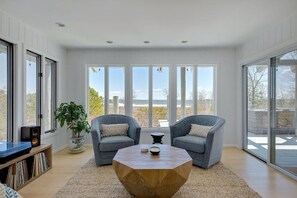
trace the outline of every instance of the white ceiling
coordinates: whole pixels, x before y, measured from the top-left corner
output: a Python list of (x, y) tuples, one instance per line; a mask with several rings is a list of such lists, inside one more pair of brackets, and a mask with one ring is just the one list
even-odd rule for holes
[[(0, 0), (0, 9), (7, 13), (36, 28), (43, 32), (51, 38), (57, 41), (62, 45), (69, 48), (90, 48), (111, 46), (116, 47), (195, 47), (234, 46), (238, 45), (244, 41), (261, 27), (266, 24), (273, 23), (297, 11), (297, 0), (79, 0)], [(66, 28), (61, 28), (56, 25), (56, 21), (66, 24)], [(149, 44), (144, 44), (145, 39), (151, 42)], [(180, 42), (184, 40), (188, 40), (185, 45)], [(109, 40), (113, 41), (113, 44), (106, 44)]]

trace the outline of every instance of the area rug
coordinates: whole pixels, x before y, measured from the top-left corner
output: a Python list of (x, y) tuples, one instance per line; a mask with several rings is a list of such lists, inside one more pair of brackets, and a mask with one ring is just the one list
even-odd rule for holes
[[(193, 166), (188, 180), (172, 198), (193, 198), (197, 197), (202, 198), (207, 197), (226, 198), (233, 197), (258, 198), (261, 196), (250, 188), (244, 180), (239, 177), (221, 163), (219, 163), (214, 166), (206, 170)], [(132, 197), (125, 189), (118, 179), (111, 165), (98, 167), (95, 164), (95, 160), (91, 159), (69, 180), (65, 186), (56, 193), (55, 198), (84, 198), (88, 197), (101, 198), (130, 198)]]

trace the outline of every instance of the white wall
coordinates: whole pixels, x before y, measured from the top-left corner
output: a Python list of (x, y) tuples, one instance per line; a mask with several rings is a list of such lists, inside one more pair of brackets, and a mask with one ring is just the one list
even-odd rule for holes
[(266, 24), (255, 34), (245, 42), (241, 46), (236, 49), (236, 80), (237, 84), (236, 91), (236, 123), (237, 139), (238, 147), (242, 147), (243, 124), (242, 117), (243, 112), (242, 95), (243, 90), (242, 87), (242, 65), (250, 63), (266, 58), (270, 58), (287, 52), (293, 50), (297, 50), (297, 12), (289, 16), (281, 19), (272, 24)]
[[(232, 146), (236, 145), (236, 138), (235, 123), (236, 119), (235, 114), (235, 91), (236, 85), (235, 74), (235, 50), (231, 48), (201, 49), (145, 49), (77, 49), (67, 50), (67, 69), (68, 89), (67, 91), (68, 99), (84, 105), (86, 104), (85, 98), (86, 88), (86, 77), (85, 64), (119, 64), (123, 65), (138, 64), (169, 64), (173, 65), (178, 64), (217, 64), (217, 72), (218, 76), (217, 87), (217, 114), (226, 119), (224, 142), (225, 146)], [(91, 143), (89, 135), (87, 142)]]
[[(14, 44), (15, 57), (14, 80), (14, 127), (14, 141), (18, 141), (20, 138), (20, 127), (23, 126), (23, 114), (24, 116), (23, 107), (23, 93), (25, 57), (25, 53), (27, 49), (36, 53), (40, 54), (42, 58), (47, 57), (52, 59), (58, 61), (58, 103), (67, 99), (64, 91), (67, 90), (66, 83), (66, 68), (65, 66), (66, 62), (65, 58), (66, 54), (65, 50), (55, 43), (49, 40), (46, 36), (27, 25), (23, 23), (19, 20), (9, 15), (2, 11), (0, 11), (0, 39), (4, 40), (13, 44)], [(53, 134), (47, 134), (42, 137), (42, 143), (48, 143), (53, 144), (53, 150), (55, 151), (59, 149), (66, 144), (66, 133), (63, 131), (57, 130), (57, 132)]]

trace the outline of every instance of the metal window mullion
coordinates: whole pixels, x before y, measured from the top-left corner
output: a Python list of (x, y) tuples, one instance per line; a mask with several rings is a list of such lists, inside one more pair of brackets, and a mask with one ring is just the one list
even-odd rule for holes
[(199, 67), (194, 65), (192, 68), (193, 68), (193, 104), (192, 109), (193, 107), (193, 113), (194, 115), (197, 114), (197, 109), (198, 105), (197, 102), (198, 104), (197, 98), (198, 88), (197, 84), (198, 86), (198, 71), (197, 67)]
[(41, 78), (42, 70), (42, 63), (45, 61), (42, 61), (42, 57), (38, 55), (35, 57), (37, 58), (37, 62), (36, 67), (37, 76), (36, 89), (37, 87), (36, 94), (36, 104), (37, 120), (36, 125), (42, 126), (42, 118), (41, 120), (42, 113), (41, 115), (42, 109), (42, 76)]
[(104, 107), (105, 111), (104, 114), (109, 114), (109, 67), (105, 65), (104, 67), (103, 65), (104, 69), (104, 73), (105, 71), (104, 78), (105, 78), (104, 81), (105, 81), (104, 86), (105, 102), (104, 100), (105, 105)]
[(268, 104), (268, 110), (269, 108), (268, 117), (268, 145), (267, 162), (270, 163), (275, 164), (275, 136), (276, 120), (277, 122), (275, 113), (276, 107), (276, 59), (275, 57), (270, 59), (270, 67), (268, 67), (268, 99), (269, 97)]
[(13, 74), (13, 48), (11, 44), (4, 42), (3, 43), (0, 39), (0, 44), (1, 44), (7, 47), (7, 66), (6, 64), (7, 70), (7, 141), (12, 141), (13, 139), (13, 90), (13, 79), (14, 81)]
[(243, 105), (243, 139), (242, 138), (243, 149), (249, 149), (247, 148), (248, 142), (248, 135), (247, 137), (248, 129), (248, 94), (247, 95), (248, 90), (247, 71), (248, 67), (247, 66), (243, 66), (242, 69), (242, 80), (243, 78), (242, 91), (243, 89), (242, 93), (243, 99), (242, 97)]
[(56, 110), (57, 104), (57, 66), (56, 62), (53, 62), (51, 66), (51, 86), (52, 90), (51, 99), (51, 126), (52, 124), (51, 128), (52, 130), (56, 130), (56, 122), (54, 118), (54, 111)]
[(153, 90), (153, 66), (151, 65), (149, 65), (149, 127), (152, 127), (152, 122), (153, 118), (152, 120), (153, 113), (152, 106), (153, 92), (152, 88)]

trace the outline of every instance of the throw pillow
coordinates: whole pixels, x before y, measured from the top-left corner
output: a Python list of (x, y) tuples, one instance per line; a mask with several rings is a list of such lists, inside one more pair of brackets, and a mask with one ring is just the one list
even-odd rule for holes
[(213, 126), (208, 126), (195, 124), (191, 124), (191, 129), (189, 133), (189, 135), (199, 136), (203, 137), (207, 137), (208, 132), (209, 132), (212, 127)]
[(0, 197), (4, 197), (15, 198), (22, 198), (22, 196), (17, 192), (11, 188), (5, 185), (1, 184), (0, 185)]
[(101, 124), (102, 131), (101, 129), (101, 131), (102, 137), (111, 136), (127, 136), (128, 126), (129, 128), (128, 124)]

